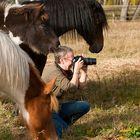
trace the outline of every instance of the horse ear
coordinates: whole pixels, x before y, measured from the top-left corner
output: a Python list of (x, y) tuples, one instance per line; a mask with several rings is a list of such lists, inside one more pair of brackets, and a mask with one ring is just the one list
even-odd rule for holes
[(47, 13), (45, 9), (45, 5), (44, 5), (41, 10), (41, 21), (47, 21), (48, 19), (49, 18)]
[(53, 89), (54, 85), (56, 81), (56, 78), (52, 79), (49, 83), (47, 83), (44, 90), (44, 94), (46, 94), (46, 95), (50, 93)]
[(33, 22), (39, 19), (40, 19), (41, 13), (43, 6), (43, 4), (39, 5), (34, 7), (28, 8), (28, 12), (26, 12), (26, 18), (28, 21), (32, 21)]

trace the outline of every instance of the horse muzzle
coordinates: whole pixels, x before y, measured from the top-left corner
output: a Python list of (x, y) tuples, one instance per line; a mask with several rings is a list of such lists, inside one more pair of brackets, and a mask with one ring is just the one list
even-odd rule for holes
[(98, 53), (103, 49), (103, 45), (98, 44), (94, 44), (89, 47), (89, 51), (92, 53)]

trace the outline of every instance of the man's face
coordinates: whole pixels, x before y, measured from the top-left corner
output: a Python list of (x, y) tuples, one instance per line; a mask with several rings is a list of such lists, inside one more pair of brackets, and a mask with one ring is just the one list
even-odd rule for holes
[(63, 57), (63, 61), (65, 68), (65, 70), (69, 70), (70, 69), (72, 65), (72, 61), (74, 57), (74, 53), (73, 52), (69, 52)]

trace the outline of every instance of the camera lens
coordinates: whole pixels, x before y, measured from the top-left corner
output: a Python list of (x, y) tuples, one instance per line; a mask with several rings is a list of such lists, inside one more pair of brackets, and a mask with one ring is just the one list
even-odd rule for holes
[(75, 56), (73, 60), (73, 63), (77, 62), (80, 57), (82, 61), (83, 60), (84, 61), (84, 65), (96, 65), (96, 58), (85, 58), (81, 56)]
[(96, 58), (84, 58), (84, 64), (87, 65), (96, 65)]

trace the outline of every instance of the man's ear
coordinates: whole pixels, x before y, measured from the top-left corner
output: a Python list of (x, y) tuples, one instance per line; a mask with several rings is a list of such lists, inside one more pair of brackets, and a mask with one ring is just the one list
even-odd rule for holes
[(44, 90), (44, 94), (46, 94), (46, 95), (50, 93), (52, 92), (50, 91), (52, 91), (56, 81), (56, 78), (52, 79), (49, 83), (47, 83)]

